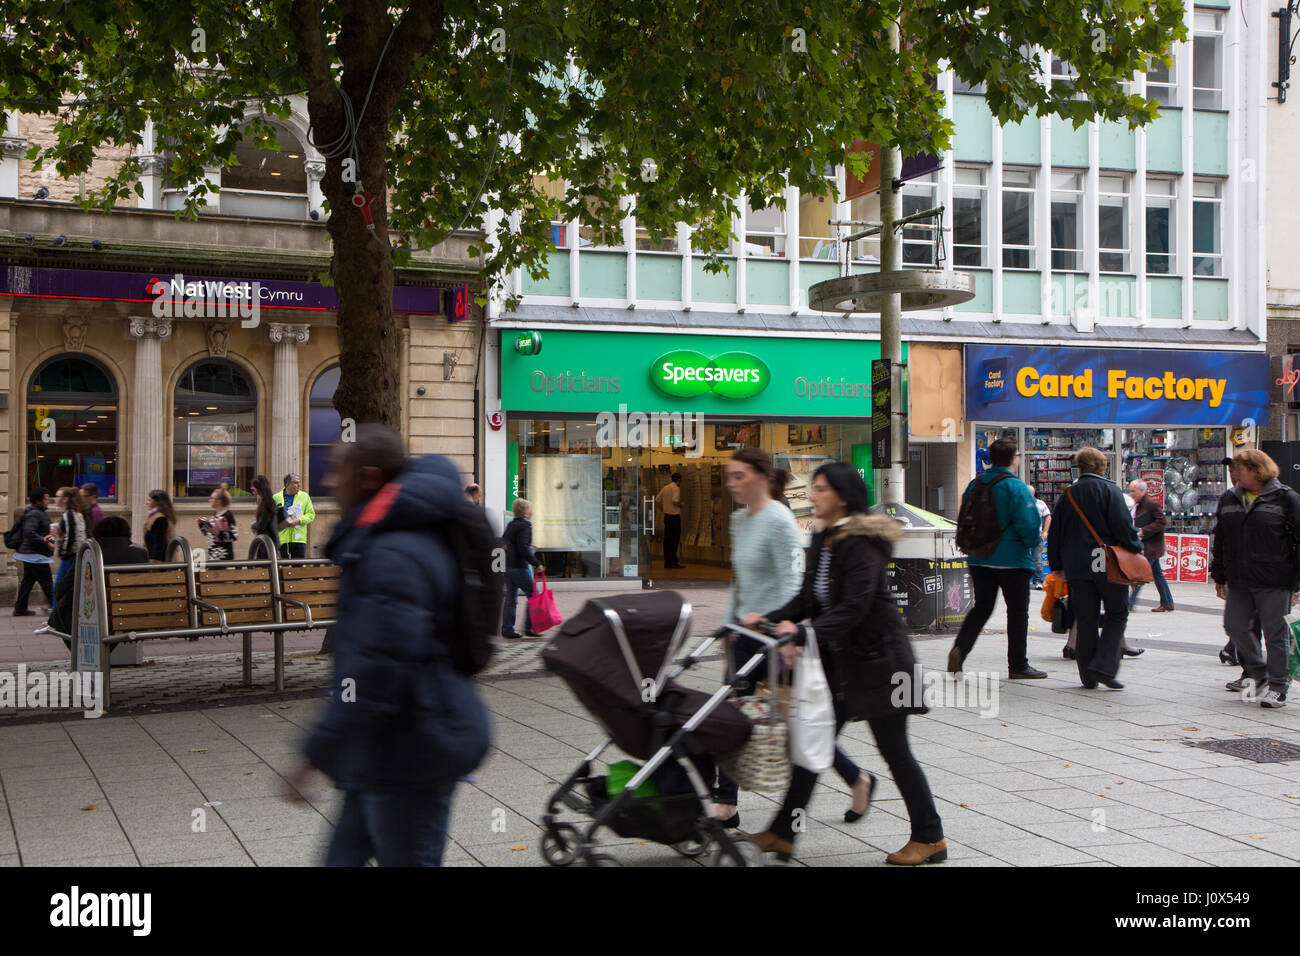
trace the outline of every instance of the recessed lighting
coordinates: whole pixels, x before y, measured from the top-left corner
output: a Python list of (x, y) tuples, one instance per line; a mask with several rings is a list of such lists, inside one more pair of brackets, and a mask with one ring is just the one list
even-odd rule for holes
[(192, 411), (188, 414), (191, 416), (198, 416), (200, 413), (196, 411)]
[(300, 154), (290, 153), (289, 154), (285, 154), (290, 158), (296, 159), (300, 157), (301, 159)]
[(218, 410), (218, 406), (205, 406), (205, 410)]
[(281, 176), (282, 174), (281, 172), (277, 171), (272, 171), (271, 170), (270, 175), (275, 176)]

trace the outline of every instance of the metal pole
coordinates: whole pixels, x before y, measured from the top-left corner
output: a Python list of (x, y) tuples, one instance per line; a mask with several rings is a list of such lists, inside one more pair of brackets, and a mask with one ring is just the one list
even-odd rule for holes
[[(905, 486), (903, 468), (896, 460), (902, 447), (897, 426), (899, 422), (900, 384), (899, 366), (902, 360), (901, 335), (901, 299), (898, 293), (883, 296), (881, 316), (881, 358), (890, 361), (893, 372), (890, 415), (894, 426), (894, 460), (884, 463), (880, 499), (885, 504), (903, 503)], [(890, 144), (882, 144), (880, 177), (881, 271), (900, 271), (902, 267), (902, 237), (894, 235), (895, 221), (898, 217), (898, 198), (893, 184), (901, 169), (901, 154)], [(891, 23), (887, 32), (892, 52), (898, 53), (900, 48), (898, 23)]]

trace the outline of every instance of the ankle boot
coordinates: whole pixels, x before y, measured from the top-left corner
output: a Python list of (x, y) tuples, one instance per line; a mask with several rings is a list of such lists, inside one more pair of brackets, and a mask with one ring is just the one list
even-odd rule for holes
[(886, 862), (890, 864), (913, 866), (928, 863), (936, 863), (946, 861), (947, 857), (946, 840), (942, 839), (936, 843), (923, 843), (911, 840), (900, 850), (887, 856)]
[(764, 852), (776, 852), (778, 859), (784, 862), (790, 861), (794, 848), (793, 842), (781, 838), (769, 830), (756, 834), (748, 834), (760, 848)]

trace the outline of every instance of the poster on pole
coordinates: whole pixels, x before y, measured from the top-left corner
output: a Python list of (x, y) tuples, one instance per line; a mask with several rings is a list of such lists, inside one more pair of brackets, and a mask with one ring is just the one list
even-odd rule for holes
[(187, 485), (215, 487), (224, 481), (234, 485), (235, 475), (235, 445), (237, 430), (235, 424), (212, 424), (194, 422), (187, 425)]
[(872, 454), (875, 467), (887, 469), (891, 466), (893, 453), (892, 440), (892, 377), (891, 362), (886, 359), (878, 359), (871, 362), (872, 442)]
[(1162, 508), (1164, 507), (1164, 469), (1144, 469), (1139, 471), (1139, 478), (1147, 483), (1147, 495)]
[(535, 549), (585, 552), (602, 550), (602, 458), (598, 455), (533, 455), (528, 458), (526, 475), (527, 497), (532, 507), (533, 542)]

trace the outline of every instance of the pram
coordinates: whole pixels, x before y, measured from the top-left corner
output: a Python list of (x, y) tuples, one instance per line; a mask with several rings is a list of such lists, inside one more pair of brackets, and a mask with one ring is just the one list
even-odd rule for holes
[[(624, 838), (637, 838), (668, 845), (686, 857), (698, 857), (712, 850), (711, 865), (762, 866), (765, 858), (757, 843), (739, 832), (726, 830), (715, 816), (711, 794), (713, 756), (738, 750), (750, 736), (750, 721), (726, 698), (763, 661), (764, 653), (755, 653), (731, 679), (711, 694), (679, 686), (675, 679), (695, 664), (728, 629), (764, 643), (771, 673), (776, 673), (776, 649), (789, 638), (779, 640), (738, 627), (723, 628), (702, 642), (670, 672), (674, 659), (689, 634), (693, 608), (677, 592), (646, 592), (590, 601), (562, 627), (540, 655), (546, 668), (559, 676), (610, 736), (585, 757), (547, 802), (541, 851), (549, 865), (566, 866), (580, 859), (588, 865), (615, 862), (611, 856), (597, 852), (596, 833), (605, 826)], [(615, 794), (606, 775), (592, 775), (596, 759), (612, 743), (633, 759), (645, 761)], [(555, 819), (562, 806), (592, 819), (585, 828)]]

